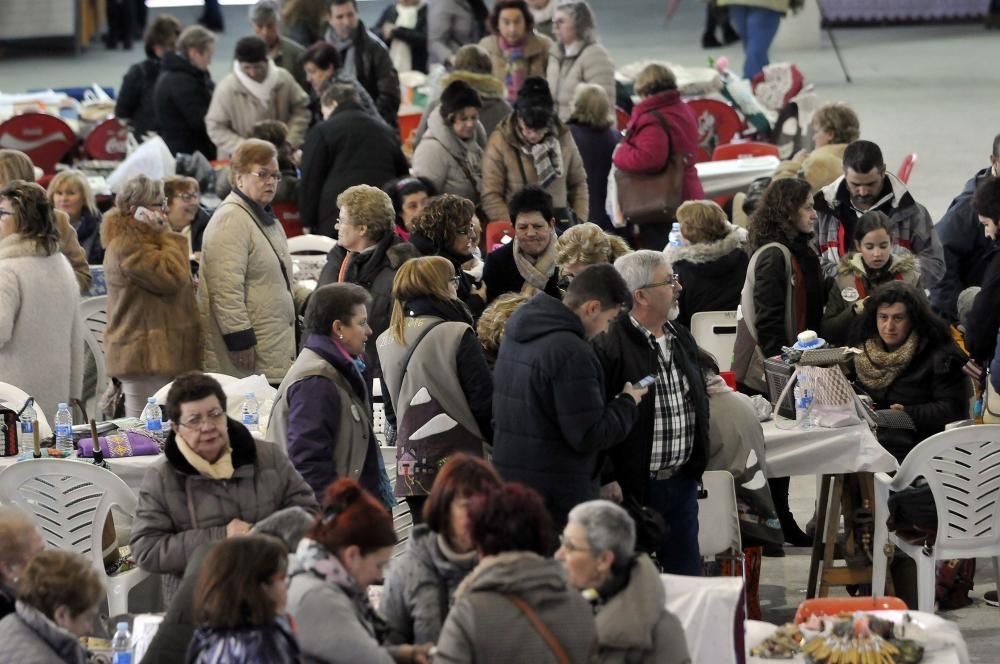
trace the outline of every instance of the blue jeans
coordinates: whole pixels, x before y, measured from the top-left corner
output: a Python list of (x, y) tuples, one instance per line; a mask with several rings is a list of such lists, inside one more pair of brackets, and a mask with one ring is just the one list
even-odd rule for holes
[(765, 65), (769, 64), (768, 50), (776, 34), (782, 17), (781, 13), (769, 9), (739, 5), (729, 5), (730, 21), (741, 37), (745, 58), (743, 74), (744, 78), (750, 79), (762, 70)]
[(668, 532), (657, 551), (657, 558), (664, 572), (674, 574), (697, 576), (702, 576), (702, 562), (698, 542), (698, 518), (697, 483), (694, 479), (681, 475), (677, 475), (665, 480), (649, 480), (646, 504), (661, 514), (666, 522)]

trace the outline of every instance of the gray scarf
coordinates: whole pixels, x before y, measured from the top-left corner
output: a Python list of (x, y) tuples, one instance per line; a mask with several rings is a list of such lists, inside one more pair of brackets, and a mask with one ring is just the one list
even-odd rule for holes
[(336, 48), (341, 57), (341, 66), (337, 73), (344, 72), (345, 76), (352, 78), (356, 78), (356, 68), (355, 55), (357, 50), (355, 44), (357, 33), (361, 28), (360, 25), (352, 36), (346, 39), (341, 39), (333, 28), (328, 28), (326, 32), (325, 39)]
[(532, 157), (538, 180), (537, 184), (544, 189), (548, 188), (555, 180), (562, 176), (562, 160), (561, 149), (558, 138), (550, 131), (542, 141), (534, 145), (523, 145), (521, 149), (527, 155)]

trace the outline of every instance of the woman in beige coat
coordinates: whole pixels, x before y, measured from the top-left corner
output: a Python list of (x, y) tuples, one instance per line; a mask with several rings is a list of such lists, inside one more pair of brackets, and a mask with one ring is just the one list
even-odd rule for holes
[(204, 341), (204, 370), (239, 377), (263, 373), (271, 384), (278, 385), (296, 357), (296, 309), (292, 282), (292, 264), (285, 233), (269, 208), (280, 176), (274, 145), (258, 139), (246, 139), (237, 149), (231, 161), (233, 190), (213, 215), (204, 233), (198, 295)]
[(179, 374), (199, 368), (201, 364), (201, 340), (187, 241), (184, 235), (171, 231), (163, 211), (164, 195), (162, 182), (138, 175), (129, 179), (117, 196), (115, 207), (106, 214), (101, 226), (101, 240), (105, 248), (104, 265), (108, 288), (107, 321), (104, 337), (107, 372), (122, 382), (126, 416), (139, 417), (148, 398)]
[(489, 221), (510, 219), (507, 204), (513, 195), (528, 185), (538, 185), (552, 196), (555, 218), (564, 224), (588, 220), (589, 204), (587, 178), (582, 159), (570, 131), (556, 117), (553, 99), (545, 79), (534, 77), (526, 81), (514, 106), (514, 112), (503, 121), (489, 138), (483, 158), (481, 202)]
[(610, 105), (614, 109), (616, 97), (615, 90), (614, 65), (607, 50), (597, 42), (596, 23), (593, 12), (585, 0), (572, 0), (559, 4), (555, 11), (553, 25), (556, 42), (551, 49), (547, 71), (548, 82), (558, 106), (559, 119), (565, 123), (573, 113), (575, 93), (578, 85), (582, 83), (598, 84), (607, 94)]
[(548, 38), (534, 33), (534, 18), (525, 0), (497, 0), (494, 4), (488, 20), (489, 35), (478, 43), (490, 56), (493, 66), (493, 75), (504, 82), (507, 92), (507, 99), (512, 102), (516, 99), (525, 79), (532, 76), (545, 76), (552, 42)]

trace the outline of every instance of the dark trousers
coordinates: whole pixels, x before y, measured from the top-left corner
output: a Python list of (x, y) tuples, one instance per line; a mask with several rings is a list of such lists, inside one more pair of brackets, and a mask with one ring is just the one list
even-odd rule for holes
[(702, 562), (698, 542), (698, 523), (697, 482), (693, 479), (680, 474), (664, 480), (649, 480), (646, 504), (660, 513), (663, 517), (667, 527), (667, 534), (657, 550), (657, 558), (663, 571), (667, 573), (694, 576), (702, 576)]

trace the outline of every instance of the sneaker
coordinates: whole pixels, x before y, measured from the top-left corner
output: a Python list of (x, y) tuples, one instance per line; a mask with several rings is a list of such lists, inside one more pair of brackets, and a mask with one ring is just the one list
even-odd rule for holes
[(987, 605), (995, 607), (1000, 607), (1000, 599), (998, 599), (998, 594), (996, 590), (989, 590), (984, 595), (984, 600)]

